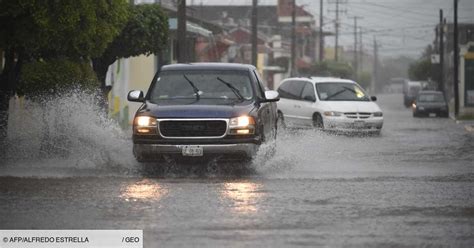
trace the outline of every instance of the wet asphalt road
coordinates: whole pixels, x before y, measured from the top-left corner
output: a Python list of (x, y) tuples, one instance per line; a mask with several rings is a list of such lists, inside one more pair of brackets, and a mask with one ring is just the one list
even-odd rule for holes
[[(258, 157), (249, 170), (218, 169), (214, 171), (195, 172), (186, 168), (179, 168), (167, 174), (152, 175), (133, 169), (138, 166), (132, 162), (130, 166), (95, 166), (90, 164), (68, 167), (70, 160), (7, 160), (0, 168), (0, 229), (144, 229), (145, 247), (220, 247), (224, 246), (239, 247), (255, 246), (262, 247), (315, 246), (340, 247), (378, 247), (431, 246), (474, 247), (474, 135), (449, 119), (427, 118), (413, 119), (410, 110), (403, 108), (401, 95), (379, 95), (379, 104), (384, 111), (385, 123), (381, 136), (371, 137), (338, 135), (314, 132), (310, 130), (280, 132), (277, 155), (271, 158)], [(123, 155), (122, 161), (130, 161), (130, 155)]]

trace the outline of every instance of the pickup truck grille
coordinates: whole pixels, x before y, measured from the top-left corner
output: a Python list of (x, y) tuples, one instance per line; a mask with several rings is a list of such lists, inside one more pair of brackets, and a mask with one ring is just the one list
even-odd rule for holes
[(212, 138), (222, 137), (226, 134), (227, 128), (227, 122), (224, 120), (165, 120), (159, 122), (159, 128), (160, 132), (163, 137), (177, 138), (198, 137), (214, 137)]

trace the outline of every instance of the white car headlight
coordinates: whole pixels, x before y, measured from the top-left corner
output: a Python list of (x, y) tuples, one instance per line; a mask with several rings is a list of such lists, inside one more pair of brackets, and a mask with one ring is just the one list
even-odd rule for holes
[(373, 115), (375, 117), (382, 117), (383, 116), (383, 112), (379, 112), (381, 111), (377, 112), (374, 112)]
[(324, 115), (327, 116), (335, 116), (333, 117), (341, 116), (342, 114), (342, 112), (332, 111), (328, 111), (324, 112)]

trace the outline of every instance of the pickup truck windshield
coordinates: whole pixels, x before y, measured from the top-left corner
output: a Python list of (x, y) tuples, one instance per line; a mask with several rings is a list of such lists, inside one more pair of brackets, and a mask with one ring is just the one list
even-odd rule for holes
[[(249, 75), (247, 71), (210, 71), (206, 70), (182, 71), (162, 71), (157, 81), (150, 93), (150, 101), (155, 102), (162, 100), (187, 99), (204, 99), (243, 100), (248, 100), (253, 98), (253, 92)], [(197, 98), (196, 94), (199, 94)]]
[(316, 85), (318, 96), (321, 101), (370, 101), (370, 100), (364, 91), (359, 87), (355, 84), (351, 83), (318, 83)]

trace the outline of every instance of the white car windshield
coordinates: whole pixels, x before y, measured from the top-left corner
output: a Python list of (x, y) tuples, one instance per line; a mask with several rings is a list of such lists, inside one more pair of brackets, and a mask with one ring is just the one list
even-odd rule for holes
[(317, 83), (316, 87), (319, 99), (322, 101), (371, 101), (367, 95), (358, 85), (351, 83)]

